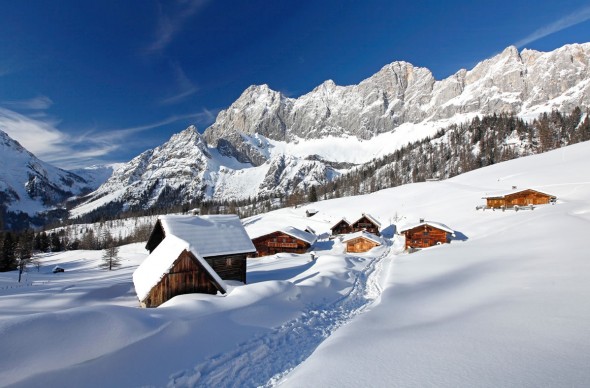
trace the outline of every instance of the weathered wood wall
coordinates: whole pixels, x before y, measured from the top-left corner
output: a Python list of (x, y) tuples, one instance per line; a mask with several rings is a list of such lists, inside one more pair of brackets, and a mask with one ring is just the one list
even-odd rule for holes
[(204, 258), (207, 262), (222, 280), (235, 280), (246, 284), (246, 266), (247, 254), (241, 254), (237, 255), (228, 255), (209, 257)]
[(334, 226), (331, 230), (333, 235), (345, 234), (352, 233), (352, 228), (346, 221), (342, 220)]
[(380, 236), (379, 229), (379, 227), (372, 222), (368, 217), (364, 216), (363, 217), (356, 221), (352, 224), (352, 232), (356, 232), (360, 231), (365, 230), (370, 233)]
[(348, 252), (357, 253), (366, 252), (375, 247), (379, 245), (376, 242), (360, 237), (346, 242), (346, 251)]
[(184, 294), (195, 293), (199, 293), (216, 294), (218, 290), (212, 278), (200, 265), (194, 257), (188, 251), (183, 251), (168, 274), (165, 274), (158, 284), (151, 290), (149, 296), (141, 303), (146, 307), (156, 307), (167, 301), (175, 296)]
[(406, 241), (405, 245), (406, 249), (411, 247), (414, 248), (423, 248), (430, 247), (435, 245), (449, 242), (449, 235), (446, 231), (435, 228), (429, 225), (422, 225), (403, 232), (406, 238)]
[(494, 208), (502, 208), (500, 207), (510, 208), (516, 206), (522, 206), (546, 204), (551, 203), (552, 196), (532, 190), (524, 190), (524, 191), (508, 195), (502, 198), (486, 198), (487, 207)]
[(270, 234), (258, 237), (252, 240), (253, 243), (257, 251), (256, 256), (265, 256), (283, 252), (288, 253), (305, 253), (310, 248), (311, 244), (281, 232), (275, 232)]

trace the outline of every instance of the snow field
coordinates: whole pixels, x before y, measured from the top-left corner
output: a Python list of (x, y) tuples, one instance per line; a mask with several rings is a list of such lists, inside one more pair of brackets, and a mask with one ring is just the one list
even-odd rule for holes
[[(590, 285), (586, 243), (590, 222), (589, 142), (488, 167), (446, 181), (412, 184), (367, 195), (313, 203), (318, 213), (310, 218), (305, 217), (306, 207), (282, 209), (244, 220), (248, 233), (287, 224), (300, 228), (313, 227), (321, 237), (314, 249), (320, 258), (312, 262), (309, 255), (280, 255), (251, 260), (248, 265), (248, 285), (233, 284), (227, 296), (187, 295), (176, 297), (157, 309), (139, 309), (131, 285), (131, 274), (147, 253), (140, 244), (122, 247), (123, 269), (109, 272), (98, 269), (101, 252), (75, 251), (43, 256), (41, 273), (30, 270), (25, 287), (6, 288), (16, 282), (16, 272), (0, 273), (0, 349), (9, 349), (10, 357), (0, 358), (0, 382), (10, 386), (111, 387), (146, 386), (361, 386), (444, 386), (448, 387), (499, 386), (584, 386), (590, 379), (588, 365), (590, 350)], [(381, 220), (386, 238), (394, 235), (396, 226), (423, 218), (444, 223), (458, 232), (452, 243), (409, 254), (401, 253), (403, 240), (396, 236), (390, 244), (359, 255), (344, 254), (341, 242), (325, 238), (330, 227), (343, 216), (354, 220), (364, 211)], [(534, 211), (505, 212), (475, 211), (486, 192), (514, 186), (535, 188), (558, 196), (558, 205), (538, 206)], [(62, 275), (49, 273), (57, 263), (67, 269)]]

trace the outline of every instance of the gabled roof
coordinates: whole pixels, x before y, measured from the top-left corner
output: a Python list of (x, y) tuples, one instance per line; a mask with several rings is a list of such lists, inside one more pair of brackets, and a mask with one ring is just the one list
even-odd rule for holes
[(360, 231), (358, 232), (352, 233), (345, 236), (342, 240), (342, 242), (346, 242), (359, 238), (364, 238), (368, 240), (372, 241), (380, 245), (383, 244), (383, 240), (379, 237), (371, 233), (364, 231)]
[(282, 228), (281, 231), (293, 237), (306, 242), (310, 244), (314, 244), (318, 237), (314, 234), (289, 226), (289, 227)]
[(353, 225), (359, 221), (364, 217), (365, 217), (368, 219), (378, 227), (380, 228), (381, 227), (381, 223), (374, 217), (367, 213), (364, 213), (361, 215), (362, 216), (350, 225)]
[(505, 197), (510, 195), (515, 194), (526, 191), (531, 191), (542, 194), (548, 196), (552, 198), (557, 198), (553, 195), (549, 194), (532, 189), (528, 188), (524, 188), (526, 189), (516, 189), (506, 190), (494, 192), (488, 195), (486, 195), (481, 199), (501, 198), (505, 198)]
[(196, 252), (203, 257), (226, 255), (255, 252), (256, 250), (250, 238), (246, 232), (239, 218), (235, 215), (208, 215), (204, 216), (184, 215), (167, 215), (165, 216), (160, 216), (159, 220), (164, 230), (165, 236), (164, 241), (171, 236), (175, 236), (184, 241), (191, 247), (191, 251)]
[(444, 231), (449, 233), (454, 234), (454, 230), (453, 230), (444, 224), (438, 222), (428, 221), (423, 221), (425, 222), (421, 222), (414, 224), (410, 224), (405, 226), (401, 229), (398, 231), (401, 233), (415, 228), (420, 226), (427, 225)]
[(291, 226), (287, 226), (270, 232), (264, 232), (264, 234), (259, 234), (252, 238), (256, 239), (273, 234), (274, 233), (281, 232), (305, 242), (312, 244), (317, 240), (317, 236), (314, 234)]
[(173, 235), (168, 235), (142, 263), (133, 274), (133, 280), (136, 292), (140, 301), (145, 300), (149, 293), (170, 270), (183, 251), (188, 251), (195, 257), (201, 266), (213, 279), (219, 287), (219, 291), (225, 293), (227, 289), (227, 285), (209, 265), (198, 252), (193, 249), (189, 243), (182, 239)]
[(343, 221), (350, 226), (351, 225), (352, 225), (347, 219), (343, 217), (343, 218), (339, 220), (339, 221), (334, 224), (335, 225), (331, 227), (331, 231), (333, 229), (339, 224)]

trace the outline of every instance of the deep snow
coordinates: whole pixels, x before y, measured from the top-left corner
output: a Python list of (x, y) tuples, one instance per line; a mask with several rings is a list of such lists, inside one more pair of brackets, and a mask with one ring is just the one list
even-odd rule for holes
[[(305, 218), (306, 206), (284, 209), (244, 220), (249, 233), (286, 224), (303, 229), (309, 225), (321, 236), (314, 248), (319, 258), (312, 262), (309, 255), (282, 255), (250, 260), (248, 267), (248, 285), (234, 284), (227, 296), (193, 295), (178, 296), (157, 309), (138, 309), (130, 275), (147, 253), (139, 243), (121, 248), (123, 268), (110, 272), (98, 269), (101, 252), (77, 251), (44, 255), (40, 274), (31, 269), (24, 286), (16, 287), (16, 272), (0, 274), (0, 347), (9, 357), (0, 358), (0, 380), (4, 386), (250, 386), (254, 385), (317, 386), (585, 386), (590, 379), (590, 289), (586, 242), (590, 224), (590, 143), (583, 143), (551, 152), (499, 164), (444, 181), (412, 184), (367, 195), (313, 203), (318, 214)], [(325, 238), (329, 228), (343, 216), (354, 220), (363, 211), (380, 219), (388, 244), (361, 255), (344, 254), (342, 242)], [(541, 206), (532, 211), (476, 211), (484, 193), (513, 186), (532, 187), (558, 196), (558, 204)], [(402, 238), (392, 237), (397, 225), (416, 222), (421, 218), (446, 224), (456, 232), (452, 243), (409, 254), (401, 252)], [(50, 273), (56, 263), (67, 269), (63, 274)]]

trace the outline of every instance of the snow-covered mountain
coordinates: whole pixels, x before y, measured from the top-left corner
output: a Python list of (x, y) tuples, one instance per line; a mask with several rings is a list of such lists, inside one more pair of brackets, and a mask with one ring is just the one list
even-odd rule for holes
[(265, 85), (249, 87), (228, 109), (220, 112), (215, 123), (206, 130), (204, 136), (208, 143), (218, 148), (222, 154), (233, 156), (242, 161), (258, 165), (266, 160), (266, 156), (255, 148), (242, 134), (252, 135), (257, 134), (273, 140), (291, 142), (300, 139), (315, 139), (348, 136), (366, 140), (394, 130), (404, 123), (415, 124), (449, 119), (468, 114), (489, 114), (505, 112), (526, 115), (536, 114), (553, 109), (569, 111), (576, 106), (590, 106), (590, 76), (588, 64), (590, 57), (590, 43), (567, 45), (548, 53), (525, 49), (521, 53), (513, 46), (507, 48), (501, 53), (478, 64), (470, 71), (463, 69), (443, 80), (435, 80), (430, 70), (401, 61), (386, 65), (380, 71), (356, 85), (340, 86), (329, 80), (299, 98), (289, 98)]
[(263, 164), (256, 167), (248, 163), (242, 163), (233, 158), (222, 155), (217, 149), (208, 147), (202, 136), (193, 125), (185, 130), (172, 136), (170, 140), (161, 146), (144, 152), (129, 162), (118, 167), (110, 178), (83, 203), (72, 211), (73, 216), (81, 215), (108, 204), (120, 209), (145, 208), (160, 204), (178, 204), (201, 198), (245, 198), (268, 194), (284, 194), (313, 185), (325, 183), (338, 174), (336, 170), (321, 161), (280, 154), (275, 155)]
[(215, 122), (201, 136), (193, 126), (172, 137), (166, 144), (145, 152), (116, 170), (110, 179), (73, 212), (74, 217), (108, 204), (119, 203), (115, 208), (149, 207), (159, 204), (187, 202), (196, 198), (219, 199), (241, 199), (269, 194), (291, 194), (295, 188), (302, 189), (331, 180), (347, 168), (393, 152), (410, 142), (422, 139), (453, 123), (463, 122), (478, 115), (508, 112), (529, 118), (553, 109), (569, 111), (575, 106), (590, 107), (590, 43), (568, 45), (548, 53), (509, 47), (499, 54), (478, 64), (470, 71), (463, 69), (443, 80), (435, 80), (430, 70), (404, 62), (393, 62), (357, 85), (341, 86), (329, 80), (299, 98), (289, 98), (265, 85), (249, 87), (228, 109), (220, 112)]
[(48, 210), (60, 204), (71, 196), (86, 193), (92, 189), (90, 184), (83, 178), (76, 174), (58, 168), (42, 161), (1, 130), (0, 131), (0, 206), (5, 208), (7, 212), (22, 212), (32, 216), (39, 212)]

